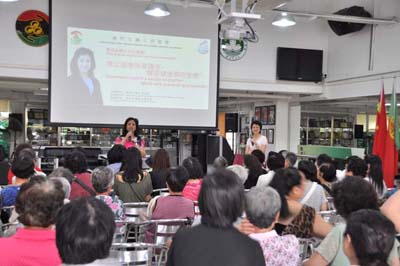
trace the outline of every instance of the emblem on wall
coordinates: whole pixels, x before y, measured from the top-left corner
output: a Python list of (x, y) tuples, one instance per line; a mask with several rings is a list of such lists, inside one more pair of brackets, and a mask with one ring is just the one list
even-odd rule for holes
[(26, 44), (31, 46), (38, 47), (48, 44), (49, 40), (49, 19), (48, 15), (40, 11), (36, 10), (27, 10), (19, 15), (16, 21), (16, 31), (19, 38)]
[(246, 40), (236, 40), (222, 39), (220, 42), (220, 52), (223, 58), (224, 58), (231, 61), (235, 61), (239, 60), (244, 57), (246, 53), (248, 48), (248, 44)]

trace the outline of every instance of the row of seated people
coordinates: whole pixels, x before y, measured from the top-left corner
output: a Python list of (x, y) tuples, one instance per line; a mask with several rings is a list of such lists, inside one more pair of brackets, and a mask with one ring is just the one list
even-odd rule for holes
[[(173, 240), (168, 253), (167, 265), (298, 265), (300, 261), (298, 242), (295, 232), (303, 230), (296, 227), (291, 210), (296, 205), (292, 200), (297, 198), (304, 189), (304, 182), (298, 170), (292, 168), (277, 170), (269, 186), (255, 186), (245, 193), (242, 182), (232, 171), (221, 169), (204, 177), (198, 200), (201, 217), (201, 225), (178, 231)], [(115, 227), (115, 215), (104, 202), (94, 197), (81, 197), (64, 204), (65, 193), (60, 181), (52, 179), (47, 181), (44, 177), (36, 176), (21, 186), (15, 205), (19, 222), (25, 225), (14, 236), (0, 239), (0, 249), (4, 255), (0, 256), (0, 265), (48, 265), (93, 263), (112, 262), (114, 258), (108, 258)], [(347, 222), (335, 225), (330, 231), (305, 265), (386, 265), (398, 265), (399, 261), (397, 250), (398, 244), (395, 238), (395, 228), (392, 222), (379, 212), (377, 195), (372, 185), (365, 181), (360, 177), (347, 177), (334, 185), (332, 191), (337, 212)], [(278, 230), (278, 223), (284, 227), (283, 231)], [(241, 220), (244, 211), (246, 218)]]
[[(301, 238), (308, 238), (314, 236), (321, 238), (326, 238), (322, 243), (327, 239), (328, 234), (331, 235), (334, 230), (331, 230), (331, 226), (327, 223), (317, 214), (315, 209), (301, 202), (307, 188), (307, 184), (305, 171), (299, 161), (299, 171), (295, 169), (289, 169), (290, 171), (279, 169), (274, 170), (274, 175), (268, 185), (273, 188), (278, 192), (282, 200), (281, 209), (281, 216), (277, 225), (274, 225), (275, 230), (280, 234), (292, 234)], [(134, 187), (146, 180), (151, 181), (151, 175), (141, 170), (140, 155), (136, 149), (129, 149), (123, 152), (126, 155), (122, 164), (120, 171), (116, 171), (116, 176), (114, 180), (112, 173), (104, 168), (96, 169), (90, 177), (90, 184), (97, 192), (98, 196), (104, 200), (112, 189), (114, 183), (114, 189), (117, 190), (115, 184), (119, 181), (121, 186), (129, 189), (119, 189), (124, 193), (119, 193), (120, 197), (124, 198), (125, 191), (129, 199), (129, 192), (135, 194)], [(184, 190), (188, 185), (189, 191), (188, 196), (196, 200), (202, 186), (202, 179), (190, 177), (202, 176), (201, 167), (197, 160), (193, 158), (189, 158), (184, 161), (185, 170), (181, 169), (166, 177), (178, 180), (179, 178), (183, 181), (180, 187)], [(76, 180), (80, 173), (76, 172), (75, 176), (70, 178), (73, 186), (75, 184), (88, 194), (80, 196), (88, 196), (92, 194), (80, 184)], [(246, 228), (242, 232), (251, 232), (251, 226), (249, 226), (248, 221), (244, 220), (238, 228)], [(137, 180), (131, 180), (125, 178), (132, 175), (126, 175), (124, 180), (124, 173), (128, 173), (128, 171), (134, 169), (133, 173), (137, 175)], [(76, 161), (75, 165), (81, 165), (82, 160), (78, 160), (83, 156), (77, 151), (72, 158), (78, 158), (70, 161)], [(129, 160), (134, 167), (128, 168), (123, 167), (124, 162)], [(285, 183), (279, 182), (286, 179), (278, 176), (284, 176), (283, 172), (290, 176)], [(198, 170), (199, 167), (198, 175), (190, 175), (188, 170)], [(152, 206), (157, 210), (158, 202), (163, 200), (158, 199)], [(146, 195), (146, 200), (150, 198), (152, 188)], [(12, 170), (17, 170), (19, 164), (16, 159), (15, 168)], [(338, 212), (344, 219), (347, 213), (340, 213), (338, 208)], [(328, 254), (324, 257), (321, 252), (315, 254), (320, 255), (327, 260)], [(181, 195), (181, 191), (170, 191), (177, 193), (176, 197)], [(333, 188), (331, 192), (335, 198), (340, 198), (340, 196), (335, 196)], [(346, 177), (343, 181), (354, 180)], [(255, 187), (266, 187), (267, 185), (259, 185)], [(347, 168), (351, 169), (351, 163), (350, 161)], [(205, 218), (202, 212), (202, 223)], [(357, 189), (357, 186), (353, 186), (352, 190)], [(111, 204), (108, 206), (115, 206), (119, 204)], [(314, 261), (312, 256), (309, 263)], [(357, 177), (356, 181), (363, 180)], [(292, 170), (291, 177), (288, 173)], [(177, 217), (164, 217), (167, 218), (179, 218)], [(334, 263), (334, 261), (328, 261), (328, 263)], [(340, 234), (343, 230), (338, 229)], [(368, 184), (368, 182), (363, 181), (364, 184)], [(136, 158), (133, 162), (131, 158)], [(359, 190), (363, 186), (358, 186)], [(363, 203), (368, 204), (368, 200)], [(330, 246), (328, 250), (333, 250)], [(367, 193), (364, 195), (372, 196)], [(338, 233), (336, 232), (334, 240)], [(101, 189), (96, 189), (101, 186)], [(350, 171), (346, 171), (348, 172), (350, 176)], [(85, 167), (81, 167), (83, 170)], [(168, 199), (173, 197), (172, 195)]]

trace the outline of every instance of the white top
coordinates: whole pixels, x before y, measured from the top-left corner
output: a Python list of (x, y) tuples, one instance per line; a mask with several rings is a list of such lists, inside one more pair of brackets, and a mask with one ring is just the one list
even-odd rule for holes
[(272, 170), (270, 170), (267, 174), (261, 175), (259, 176), (256, 186), (268, 186), (269, 184), (272, 180), (274, 176), (275, 172)]
[(250, 151), (251, 152), (256, 149), (255, 144), (256, 143), (259, 145), (257, 146), (267, 145), (267, 139), (264, 135), (260, 135), (258, 139), (255, 142), (253, 146), (252, 142), (252, 138), (248, 138), (246, 145), (246, 147), (249, 147)]

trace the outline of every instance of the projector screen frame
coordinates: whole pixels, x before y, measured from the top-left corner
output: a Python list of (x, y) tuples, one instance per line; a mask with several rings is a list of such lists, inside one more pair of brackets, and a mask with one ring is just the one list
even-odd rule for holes
[[(50, 126), (65, 127), (86, 127), (99, 128), (103, 127), (108, 128), (120, 128), (126, 118), (127, 117), (121, 117), (121, 124), (93, 123), (75, 123), (53, 122), (51, 120), (51, 104), (51, 97), (52, 85), (51, 81), (52, 57), (52, 32), (53, 28), (52, 19), (52, 4), (53, 0), (49, 0), (49, 51), (48, 74), (48, 106), (49, 110), (48, 121)], [(220, 79), (220, 46), (219, 33), (221, 29), (220, 23), (217, 27), (217, 57), (216, 90), (216, 94), (215, 121), (215, 126), (192, 126), (172, 125), (164, 126), (166, 125), (146, 124), (140, 124), (140, 127), (146, 129), (167, 129), (188, 130), (192, 130), (196, 131), (201, 130), (213, 131), (218, 129), (218, 107), (219, 101)], [(140, 121), (140, 117), (136, 117)]]

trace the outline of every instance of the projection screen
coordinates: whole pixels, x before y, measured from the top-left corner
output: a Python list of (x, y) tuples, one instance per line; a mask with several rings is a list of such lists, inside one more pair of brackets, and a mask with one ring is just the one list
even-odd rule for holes
[(194, 6), (184, 7), (176, 5), (169, 5), (171, 16), (158, 18), (145, 15), (143, 11), (150, 2), (129, 0), (50, 0), (51, 34), (49, 80), (50, 123), (58, 125), (71, 125), (112, 126), (121, 125), (126, 117), (137, 117), (142, 125), (149, 127), (190, 128), (215, 128), (217, 121), (217, 104), (219, 67), (217, 9), (212, 6)]

